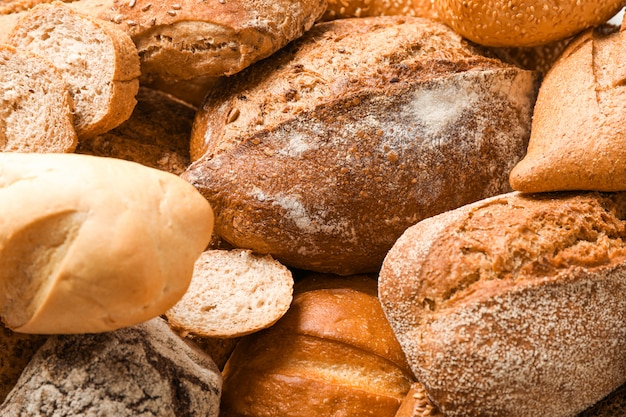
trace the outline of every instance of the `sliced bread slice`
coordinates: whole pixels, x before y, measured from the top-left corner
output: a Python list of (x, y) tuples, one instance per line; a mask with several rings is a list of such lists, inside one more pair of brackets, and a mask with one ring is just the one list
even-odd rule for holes
[(67, 84), (76, 106), (74, 122), (79, 139), (94, 136), (108, 131), (118, 126), (130, 117), (136, 103), (135, 97), (139, 87), (140, 66), (138, 52), (130, 36), (111, 23), (96, 19), (80, 14), (60, 1), (48, 4), (41, 4), (33, 8), (20, 19), (9, 35), (7, 42), (19, 49), (26, 50), (39, 54), (47, 59), (60, 70)]
[(206, 250), (197, 260), (189, 289), (179, 302), (166, 313), (170, 326), (183, 335), (190, 334), (206, 337), (237, 337), (246, 335), (271, 326), (283, 316), (291, 304), (293, 293), (293, 277), (291, 271), (268, 255), (259, 255), (243, 249), (231, 250)]
[(9, 45), (0, 45), (0, 152), (73, 152), (77, 145), (77, 136), (73, 124), (73, 102), (61, 75), (49, 62), (34, 54), (21, 52)]

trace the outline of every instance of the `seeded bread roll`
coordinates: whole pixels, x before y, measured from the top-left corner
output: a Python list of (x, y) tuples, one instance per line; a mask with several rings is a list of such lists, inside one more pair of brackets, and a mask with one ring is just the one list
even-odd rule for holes
[(68, 91), (67, 86), (60, 73), (43, 57), (24, 51), (20, 51), (10, 45), (0, 45), (0, 152), (36, 152), (40, 153), (61, 152), (73, 152), (77, 145), (77, 136), (73, 122), (74, 103)]
[(195, 261), (210, 240), (213, 220), (211, 207), (189, 184), (174, 175), (127, 161), (74, 154), (0, 153), (0, 242), (0, 316), (9, 329), (25, 333), (78, 333), (107, 331), (141, 322), (164, 313), (180, 299), (189, 286)]
[(524, 195), (513, 193), (484, 200), (422, 221), (408, 229), (389, 252), (379, 276), (379, 295), (384, 310), (418, 380), (424, 385), (429, 397), (441, 412), (447, 416), (565, 417), (576, 415), (596, 403), (626, 382), (626, 204), (626, 194), (552, 194)]
[(424, 218), (509, 189), (508, 172), (525, 154), (537, 84), (537, 74), (484, 56), (444, 25), (425, 19), (406, 17), (375, 17), (337, 20), (318, 24), (299, 40), (241, 74), (233, 75), (223, 88), (210, 93), (195, 119), (191, 141), (191, 157), (196, 160), (182, 176), (201, 191), (216, 211), (216, 233), (234, 246), (268, 254), (294, 268), (345, 275), (378, 271), (386, 253), (405, 228)]
[(337, 19), (356, 17), (385, 16), (397, 15), (429, 18), (436, 19), (436, 13), (433, 4), (433, 0), (328, 0), (328, 6), (321, 20), (325, 21)]
[(497, 0), (434, 0), (434, 7), (441, 20), (463, 36), (481, 45), (501, 47), (514, 47), (535, 46), (549, 43), (573, 36), (586, 29), (605, 23), (624, 7), (624, 0), (607, 0), (599, 2), (595, 0), (571, 0), (556, 2), (529, 2), (518, 0), (509, 1)]

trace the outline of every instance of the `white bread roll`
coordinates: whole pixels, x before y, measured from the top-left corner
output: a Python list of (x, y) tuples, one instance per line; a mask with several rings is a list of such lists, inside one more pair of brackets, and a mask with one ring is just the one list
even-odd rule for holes
[(0, 318), (14, 331), (30, 333), (74, 333), (107, 331), (134, 324), (161, 314), (177, 302), (186, 290), (192, 275), (194, 262), (209, 242), (212, 230), (213, 215), (210, 205), (188, 184), (174, 175), (127, 161), (74, 154), (30, 154), (0, 153), (0, 295)]

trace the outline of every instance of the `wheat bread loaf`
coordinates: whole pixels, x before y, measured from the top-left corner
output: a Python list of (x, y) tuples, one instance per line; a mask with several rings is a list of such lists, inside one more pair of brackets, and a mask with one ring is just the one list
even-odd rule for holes
[(190, 163), (189, 148), (191, 130), (196, 111), (194, 107), (162, 91), (141, 86), (136, 97), (137, 103), (130, 118), (119, 126), (108, 132), (87, 139), (81, 140), (76, 149), (76, 153), (107, 157), (112, 157), (136, 162), (146, 166), (158, 169), (178, 175), (184, 172)]
[(75, 104), (74, 123), (79, 139), (95, 136), (116, 127), (129, 118), (136, 103), (135, 96), (138, 91), (140, 70), (138, 52), (129, 35), (109, 22), (94, 19), (76, 12), (61, 1), (48, 4), (40, 4), (26, 12), (18, 21), (6, 41), (18, 49), (34, 52), (48, 59), (61, 73), (67, 84)]
[(446, 416), (573, 416), (598, 402), (626, 381), (626, 300), (623, 296), (626, 286), (626, 194), (545, 194), (529, 195), (512, 193), (484, 200), (422, 221), (407, 230), (388, 253), (379, 276), (379, 295), (383, 308), (415, 374), (438, 409)]
[(326, 0), (249, 0), (207, 1), (185, 0), (174, 2), (158, 0), (115, 1), (111, 0), (73, 2), (73, 7), (116, 24), (133, 38), (140, 55), (143, 81), (149, 83), (154, 78), (176, 81), (235, 74), (252, 63), (267, 57), (304, 33), (322, 14), (326, 7)]
[(433, 0), (328, 0), (328, 5), (320, 21), (357, 17), (384, 16), (396, 15), (420, 17), (427, 18), (436, 19), (436, 12), (433, 4)]
[(526, 192), (539, 192), (565, 190), (584, 190), (617, 191), (626, 190), (626, 130), (624, 126), (624, 115), (626, 111), (626, 64), (622, 58), (626, 53), (626, 31), (606, 33), (601, 29), (587, 31), (579, 35), (567, 48), (544, 79), (539, 92), (533, 118), (532, 131), (527, 153), (522, 161), (513, 168), (510, 177), (511, 186), (516, 190)]
[(293, 277), (288, 269), (268, 255), (259, 255), (243, 249), (204, 251), (196, 261), (190, 286), (185, 294), (166, 314), (170, 326), (184, 335), (191, 334), (204, 337), (223, 338), (240, 337), (271, 326), (286, 313), (291, 303), (293, 290)]
[(231, 78), (223, 88), (209, 93), (193, 124), (190, 155), (194, 161), (182, 177), (195, 186), (210, 201), (216, 212), (216, 233), (233, 246), (269, 254), (290, 267), (345, 275), (378, 271), (387, 251), (404, 229), (423, 218), (507, 190), (509, 170), (522, 158), (526, 149), (538, 74), (486, 57), (445, 26), (427, 19), (404, 17), (370, 17), (321, 22), (301, 38), (268, 59)]
[(10, 45), (0, 45), (0, 152), (73, 152), (77, 145), (77, 136), (73, 123), (74, 102), (61, 75), (48, 61), (37, 55), (24, 51), (20, 51)]
[(107, 331), (141, 322), (164, 313), (178, 301), (187, 289), (192, 275), (194, 262), (209, 242), (212, 231), (212, 211), (210, 205), (195, 189), (175, 175), (123, 160), (75, 154), (0, 153), (0, 258), (0, 316), (9, 329), (25, 333), (78, 333)]
[(498, 0), (434, 0), (434, 7), (441, 20), (464, 37), (482, 45), (500, 47), (522, 47), (542, 45), (576, 35), (582, 31), (605, 23), (625, 6), (624, 0), (605, 0), (600, 2), (593, 0), (569, 0), (557, 2), (527, 2), (519, 0), (508, 1)]
[(125, 417), (138, 416), (163, 417), (187, 416), (218, 417), (222, 378), (212, 359), (199, 350), (190, 346), (168, 328), (162, 319), (156, 318), (125, 329), (95, 334), (51, 336), (37, 352), (22, 374), (16, 386), (0, 407), (0, 413), (4, 416), (107, 416)]
[(250, 417), (271, 416), (393, 416), (409, 388), (413, 380), (402, 351), (382, 311), (376, 293), (376, 278), (369, 276), (342, 277), (318, 275), (308, 275), (296, 283), (292, 306), (284, 316), (272, 327), (241, 338), (223, 371), (224, 383), (220, 417), (246, 416)]

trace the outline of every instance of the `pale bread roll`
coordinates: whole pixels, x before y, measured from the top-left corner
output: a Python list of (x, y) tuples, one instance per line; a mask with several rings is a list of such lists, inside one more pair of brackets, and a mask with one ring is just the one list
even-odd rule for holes
[(228, 338), (243, 336), (271, 326), (285, 314), (292, 300), (293, 280), (291, 272), (283, 265), (268, 255), (257, 255), (248, 250), (234, 249), (232, 250), (209, 250), (202, 253), (195, 264), (194, 273), (188, 290), (179, 302), (166, 312), (166, 316), (171, 326), (180, 333), (205, 337)]
[(626, 31), (605, 33), (603, 28), (584, 32), (573, 40), (546, 76), (541, 86), (534, 111), (531, 135), (526, 156), (513, 169), (510, 175), (510, 182), (513, 189), (525, 192), (539, 192), (565, 190), (588, 190), (615, 191), (626, 190), (626, 133), (624, 119), (626, 112), (626, 62), (623, 58), (626, 54)]
[(41, 153), (58, 152), (73, 152), (77, 145), (77, 136), (74, 126), (74, 104), (61, 74), (44, 58), (26, 51), (21, 51), (9, 45), (0, 45), (0, 152), (37, 152)]
[(32, 154), (0, 153), (0, 242), (0, 316), (5, 324), (14, 331), (28, 333), (76, 333), (108, 331), (140, 322), (162, 314), (179, 300), (187, 289), (192, 275), (194, 263), (211, 238), (213, 216), (211, 208), (205, 199), (177, 176), (128, 161), (74, 154)]
[(18, 49), (33, 52), (46, 58), (58, 69), (66, 83), (75, 104), (74, 125), (79, 139), (95, 136), (116, 127), (129, 118), (136, 103), (135, 96), (138, 90), (140, 70), (138, 52), (129, 35), (112, 24), (82, 15), (60, 2), (54, 2), (50, 4), (41, 4), (31, 9), (23, 15), (12, 30), (7, 41)]

